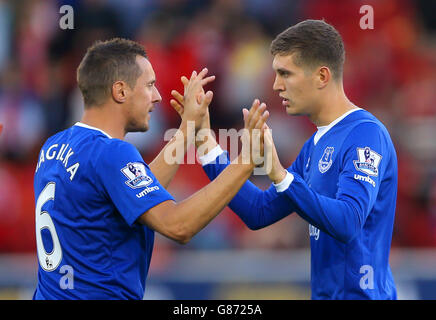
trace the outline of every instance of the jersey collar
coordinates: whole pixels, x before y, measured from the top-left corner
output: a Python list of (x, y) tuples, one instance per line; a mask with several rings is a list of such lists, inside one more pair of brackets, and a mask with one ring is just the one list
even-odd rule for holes
[(74, 125), (77, 126), (89, 129), (98, 131), (104, 134), (109, 138), (112, 139), (112, 137), (108, 134), (102, 130), (95, 127), (90, 126), (86, 124), (79, 122), (78, 122)]
[(328, 125), (324, 126), (321, 126), (317, 128), (318, 130), (315, 135), (315, 136), (313, 141), (315, 146), (317, 143), (323, 135), (325, 135), (329, 130), (346, 117), (350, 114), (356, 111), (361, 110), (363, 109), (357, 107), (351, 110), (350, 110), (339, 117), (332, 122)]

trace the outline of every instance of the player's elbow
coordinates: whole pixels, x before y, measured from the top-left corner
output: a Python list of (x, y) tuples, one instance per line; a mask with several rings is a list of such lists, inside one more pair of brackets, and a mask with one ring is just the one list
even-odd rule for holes
[(170, 231), (168, 235), (171, 239), (182, 245), (189, 243), (189, 241), (193, 238), (194, 234), (186, 225), (185, 223), (179, 223), (181, 224), (174, 225)]
[(359, 234), (360, 233), (363, 226), (362, 225), (361, 220), (358, 214), (357, 213), (353, 213), (349, 220), (345, 222), (344, 226), (339, 229), (341, 230), (337, 230), (337, 239), (345, 244), (347, 244), (354, 240)]
[(330, 215), (329, 223), (325, 225), (327, 225), (327, 229), (329, 234), (334, 238), (342, 243), (347, 244), (353, 241), (357, 237), (358, 237), (362, 230), (365, 222), (365, 208), (358, 202), (351, 198), (346, 198), (344, 199), (340, 199), (339, 203), (341, 210)]
[(182, 237), (173, 239), (174, 240), (179, 244), (181, 245), (185, 245), (193, 238), (185, 237)]
[(187, 245), (185, 244), (189, 243), (192, 238), (192, 236), (186, 234), (182, 234), (175, 238), (172, 239), (175, 240), (178, 244), (183, 245)]
[(276, 221), (274, 220), (265, 221), (263, 212), (257, 216), (253, 216), (252, 219), (245, 219), (244, 222), (249, 229), (254, 231), (262, 229), (270, 225)]
[(350, 243), (357, 235), (357, 232), (355, 232), (351, 230), (345, 230), (341, 232), (336, 236), (337, 240), (338, 240), (343, 243), (346, 244)]
[(246, 225), (250, 230), (255, 231), (263, 228), (264, 227), (259, 224), (252, 221), (247, 221), (249, 222), (245, 222)]
[(248, 215), (244, 213), (242, 214), (238, 213), (238, 216), (249, 229), (255, 231), (261, 229), (265, 227), (265, 224), (262, 223), (262, 221), (261, 217), (263, 216), (263, 212), (259, 211), (249, 210), (250, 215)]
[(180, 209), (177, 204), (172, 201), (166, 201), (149, 210), (141, 216), (138, 220), (140, 223), (145, 225), (166, 237), (181, 244), (185, 244), (189, 242), (198, 230), (195, 229), (197, 225), (194, 221), (190, 221), (186, 217), (186, 213)]

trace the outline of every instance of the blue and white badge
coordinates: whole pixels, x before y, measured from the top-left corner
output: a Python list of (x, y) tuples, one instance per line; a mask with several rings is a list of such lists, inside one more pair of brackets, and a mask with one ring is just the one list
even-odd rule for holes
[(330, 168), (332, 164), (332, 156), (334, 151), (334, 147), (326, 147), (322, 156), (318, 163), (318, 167), (320, 172), (323, 173), (327, 172)]
[(382, 156), (368, 147), (363, 148), (357, 148), (358, 160), (354, 160), (353, 162), (356, 169), (357, 170), (369, 175), (370, 176), (378, 176), (378, 170), (379, 164), (382, 158)]
[(145, 165), (142, 163), (136, 162), (132, 162), (134, 163), (128, 163), (125, 167), (121, 169), (121, 171), (129, 180), (125, 182), (129, 187), (134, 188), (140, 188), (145, 187), (152, 183), (153, 181), (146, 173)]

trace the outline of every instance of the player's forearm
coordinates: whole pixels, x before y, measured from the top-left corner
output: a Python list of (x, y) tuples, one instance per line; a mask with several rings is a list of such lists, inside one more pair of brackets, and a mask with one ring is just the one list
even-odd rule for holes
[(175, 209), (174, 218), (177, 220), (176, 224), (182, 229), (187, 241), (207, 225), (230, 201), (249, 177), (254, 169), (254, 165), (250, 164), (241, 164), (241, 158), (239, 157), (231, 164), (212, 182), (187, 199), (177, 204)]
[[(186, 121), (182, 121), (178, 131), (165, 146), (154, 160), (150, 163), (149, 167), (164, 188), (167, 188), (170, 183), (175, 175), (188, 149), (190, 144), (189, 141), (192, 140), (188, 136), (188, 126)], [(183, 152), (179, 152), (179, 150), (183, 150)]]
[[(248, 179), (227, 206), (245, 223), (248, 228), (255, 230), (263, 228), (270, 225), (294, 212), (296, 208), (286, 195), (277, 192), (272, 185), (268, 190), (263, 190), (259, 188), (251, 182)], [(211, 181), (215, 179), (230, 163), (227, 152), (225, 152), (215, 159), (214, 163), (207, 164), (203, 166), (204, 171)]]
[(197, 150), (198, 157), (202, 157), (207, 154), (218, 145), (218, 144), (215, 138), (211, 129), (201, 129), (198, 133), (195, 141)]
[(346, 243), (352, 240), (358, 233), (361, 229), (364, 223), (364, 211), (367, 210), (366, 205), (350, 198), (345, 199), (334, 199), (321, 195), (310, 188), (304, 180), (296, 174), (294, 174), (294, 179), (288, 189), (283, 191), (295, 205), (298, 209), (297, 212), (302, 218), (339, 241)]

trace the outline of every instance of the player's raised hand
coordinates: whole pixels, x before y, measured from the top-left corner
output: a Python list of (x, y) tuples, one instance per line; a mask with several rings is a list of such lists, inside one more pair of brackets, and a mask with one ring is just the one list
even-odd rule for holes
[(1, 134), (1, 133), (3, 129), (3, 125), (1, 123), (0, 126), (0, 136)]
[(272, 132), (266, 123), (266, 129), (264, 135), (264, 146), (265, 152), (271, 152), (270, 155), (264, 157), (266, 161), (271, 161), (271, 163), (267, 163), (265, 167), (268, 168), (267, 173), (271, 181), (275, 183), (279, 183), (285, 178), (286, 174), (286, 169), (281, 165), (272, 136)]
[(184, 75), (181, 79), (184, 86), (184, 95), (182, 96), (176, 89), (171, 92), (174, 98), (170, 102), (171, 106), (177, 111), (182, 118), (182, 120), (189, 121), (195, 121), (195, 126), (196, 130), (201, 128), (204, 120), (206, 117), (208, 123), (208, 107), (212, 99), (213, 95), (212, 91), (207, 91), (205, 94), (203, 87), (209, 83), (215, 80), (215, 76), (206, 76), (208, 72), (207, 68), (205, 68), (198, 74), (194, 70), (189, 81)]
[[(215, 76), (211, 76), (204, 79), (202, 85), (201, 90), (196, 96), (199, 104), (200, 102), (201, 104), (201, 98), (205, 93), (203, 88), (206, 84), (215, 80)], [(210, 124), (209, 109), (208, 107), (201, 123), (200, 129), (210, 129)], [(181, 78), (182, 84), (183, 82), (184, 87), (186, 87), (189, 81), (185, 76), (182, 76)]]
[(264, 146), (264, 132), (266, 128), (266, 124), (265, 123), (269, 116), (269, 113), (266, 109), (266, 104), (261, 102), (257, 99), (255, 99), (250, 110), (243, 108), (244, 124), (244, 132), (242, 136), (242, 160), (244, 164), (248, 161), (256, 165), (259, 165), (263, 163)]

